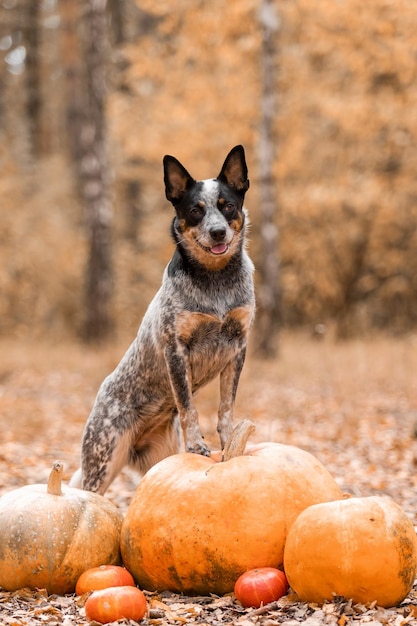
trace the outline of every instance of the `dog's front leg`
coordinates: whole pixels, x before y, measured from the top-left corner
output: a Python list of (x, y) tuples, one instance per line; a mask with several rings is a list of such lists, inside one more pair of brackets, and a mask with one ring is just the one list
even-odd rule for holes
[(230, 361), (222, 371), (220, 375), (220, 401), (218, 415), (218, 423), (217, 430), (220, 436), (221, 448), (223, 449), (233, 430), (233, 409), (239, 380), (245, 359), (246, 352), (246, 348), (244, 345), (238, 353), (235, 358)]
[(198, 414), (193, 403), (191, 370), (188, 353), (188, 348), (177, 340), (165, 348), (164, 352), (171, 386), (180, 420), (183, 433), (185, 448), (186, 451), (208, 456), (210, 455), (210, 450), (203, 440), (199, 426), (198, 419)]

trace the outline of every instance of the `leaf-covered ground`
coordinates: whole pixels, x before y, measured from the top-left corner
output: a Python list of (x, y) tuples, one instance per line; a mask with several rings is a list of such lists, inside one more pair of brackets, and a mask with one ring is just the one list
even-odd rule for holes
[[(307, 335), (284, 334), (281, 341), (281, 355), (275, 362), (262, 362), (249, 355), (238, 393), (236, 420), (249, 418), (257, 425), (253, 441), (273, 440), (296, 445), (310, 451), (328, 468), (344, 491), (357, 495), (390, 494), (417, 525), (417, 381), (417, 338), (392, 339), (377, 337), (345, 343), (334, 343), (329, 337), (318, 342)], [(101, 380), (116, 364), (128, 342), (97, 350), (76, 345), (19, 344), (4, 342), (0, 343), (0, 416), (2, 424), (0, 454), (0, 494), (28, 483), (46, 482), (51, 464), (57, 457), (64, 462), (66, 479), (77, 468), (82, 428)], [(343, 599), (321, 606), (302, 604), (292, 594), (260, 611), (244, 609), (231, 597), (190, 598), (171, 594), (149, 594), (150, 613), (143, 623), (158, 625), (189, 623), (216, 625), (233, 623), (237, 626), (285, 624), (290, 625), (345, 624), (417, 624), (417, 591), (416, 586), (400, 607), (389, 609), (353, 605)], [(0, 592), (0, 625), (61, 624), (67, 626), (84, 623), (83, 598), (48, 596), (42, 591), (26, 591), (12, 593)], [(218, 397), (217, 385), (213, 384), (200, 393), (197, 400), (203, 430), (212, 448), (218, 447), (215, 430), (216, 408)], [(126, 510), (138, 478), (126, 470), (106, 494), (122, 509)]]

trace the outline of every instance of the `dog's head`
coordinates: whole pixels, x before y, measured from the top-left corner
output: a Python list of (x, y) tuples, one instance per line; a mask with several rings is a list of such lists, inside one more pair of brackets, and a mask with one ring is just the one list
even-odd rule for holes
[(188, 256), (209, 269), (218, 270), (226, 266), (232, 256), (242, 247), (246, 214), (243, 205), (245, 193), (249, 187), (244, 150), (239, 144), (230, 151), (217, 178), (200, 181), (195, 180), (175, 157), (165, 156), (163, 160), (166, 197), (173, 205), (176, 211), (176, 216), (173, 223), (173, 234), (178, 246), (182, 248)]

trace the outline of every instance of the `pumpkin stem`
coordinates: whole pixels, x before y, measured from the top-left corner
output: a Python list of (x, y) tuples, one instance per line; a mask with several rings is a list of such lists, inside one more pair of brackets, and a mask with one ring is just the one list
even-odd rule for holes
[(223, 450), (222, 457), (222, 461), (227, 461), (235, 457), (243, 455), (248, 439), (255, 430), (255, 425), (250, 420), (246, 419), (237, 424), (237, 425), (234, 429)]
[(47, 488), (47, 492), (48, 494), (60, 496), (63, 495), (61, 487), (62, 476), (63, 472), (63, 463), (60, 461), (55, 461), (52, 466), (52, 469), (49, 478)]

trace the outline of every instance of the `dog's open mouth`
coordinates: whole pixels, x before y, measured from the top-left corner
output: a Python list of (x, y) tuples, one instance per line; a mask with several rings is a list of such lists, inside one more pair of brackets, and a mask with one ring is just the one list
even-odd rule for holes
[(219, 256), (226, 254), (229, 250), (231, 242), (227, 243), (225, 242), (217, 243), (211, 246), (206, 246), (198, 239), (196, 239), (196, 242), (199, 246), (202, 249), (206, 252), (214, 255)]
[(226, 243), (220, 243), (215, 245), (210, 248), (210, 252), (216, 255), (220, 255), (226, 253), (229, 247)]

